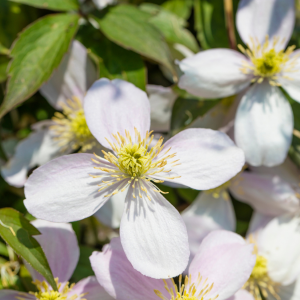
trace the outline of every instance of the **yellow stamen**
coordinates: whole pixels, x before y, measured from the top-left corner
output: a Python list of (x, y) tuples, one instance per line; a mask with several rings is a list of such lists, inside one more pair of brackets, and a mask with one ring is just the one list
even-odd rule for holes
[(173, 279), (171, 279), (172, 285), (171, 287), (168, 286), (168, 282), (164, 279), (165, 287), (166, 291), (169, 293), (170, 297), (164, 296), (162, 292), (158, 290), (154, 290), (156, 295), (163, 300), (214, 300), (218, 298), (218, 295), (211, 297), (208, 296), (209, 292), (213, 289), (213, 284), (207, 284), (207, 279), (204, 281), (202, 277), (199, 272), (198, 277), (196, 282), (192, 282), (192, 278), (191, 275), (185, 277), (183, 285), (182, 282), (182, 275), (179, 276), (179, 286), (176, 285)]
[(244, 49), (240, 44), (238, 47), (242, 53), (244, 53), (251, 60), (252, 64), (246, 61), (243, 64), (240, 70), (245, 74), (252, 74), (256, 77), (251, 81), (253, 82), (262, 83), (266, 78), (272, 86), (281, 86), (277, 81), (278, 77), (276, 75), (282, 72), (286, 73), (290, 72), (294, 72), (297, 70), (296, 65), (297, 64), (296, 60), (299, 55), (295, 55), (292, 59), (290, 56), (295, 48), (295, 46), (291, 46), (286, 49), (286, 51), (282, 50), (278, 51), (276, 50), (276, 46), (280, 40), (275, 38), (272, 45), (270, 44), (268, 35), (266, 36), (264, 44), (262, 45), (257, 41), (252, 38), (251, 41), (251, 45), (247, 45), (249, 49)]
[(55, 133), (55, 139), (59, 144), (62, 148), (62, 151), (70, 147), (71, 149), (76, 150), (80, 148), (81, 152), (85, 152), (87, 150), (92, 148), (96, 144), (96, 140), (91, 133), (87, 125), (84, 113), (81, 102), (76, 96), (71, 99), (67, 100), (67, 103), (62, 105), (63, 113), (56, 112), (52, 119), (56, 124), (49, 128)]

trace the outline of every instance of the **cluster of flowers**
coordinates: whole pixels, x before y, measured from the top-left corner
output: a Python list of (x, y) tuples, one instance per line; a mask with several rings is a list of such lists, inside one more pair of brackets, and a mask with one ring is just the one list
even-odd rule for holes
[[(176, 96), (171, 89), (151, 85), (147, 87), (148, 95), (130, 83), (120, 80), (97, 79), (97, 74), (84, 46), (74, 40), (69, 53), (47, 83), (41, 88), (41, 92), (58, 111), (54, 118), (36, 125), (33, 133), (19, 144), (14, 155), (2, 170), (3, 177), (12, 185), (25, 187), (25, 207), (37, 220), (32, 222), (41, 232), (37, 239), (43, 247), (53, 273), (57, 280), (59, 291), (55, 292), (41, 276), (28, 265), (38, 291), (27, 294), (9, 290), (0, 290), (0, 297), (5, 300), (22, 299), (56, 300), (103, 299), (221, 300), (300, 299), (300, 227), (298, 191), (299, 171), (286, 156), (293, 134), (293, 114), (289, 103), (280, 86), (296, 101), (300, 101), (300, 68), (298, 52), (292, 47), (285, 48), (294, 28), (295, 13), (293, 0), (241, 0), (237, 15), (237, 27), (241, 37), (249, 49), (240, 48), (242, 53), (227, 49), (206, 50), (178, 63), (183, 73), (178, 86), (196, 96), (207, 98), (221, 98), (239, 93), (229, 112), (221, 101), (210, 113), (187, 129), (170, 138), (164, 144), (161, 134), (169, 130), (171, 108)], [(78, 261), (79, 253), (76, 237), (69, 222), (84, 219), (94, 214), (105, 224), (120, 228), (120, 238), (115, 238), (100, 252), (94, 252), (90, 259), (96, 277), (89, 277), (72, 286), (68, 282)], [(203, 191), (193, 203), (181, 215), (163, 196), (156, 183), (162, 183), (175, 187), (186, 187)], [(227, 188), (238, 199), (252, 205), (255, 210), (246, 239), (233, 232), (235, 228), (235, 217)], [(37, 165), (41, 166), (27, 178), (28, 170)], [(81, 153), (69, 154), (80, 147)]]

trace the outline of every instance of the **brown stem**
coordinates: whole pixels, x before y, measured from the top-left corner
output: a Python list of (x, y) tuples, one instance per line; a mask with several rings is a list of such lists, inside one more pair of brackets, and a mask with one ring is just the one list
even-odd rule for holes
[(226, 27), (228, 35), (230, 46), (230, 48), (235, 50), (237, 49), (236, 44), (235, 30), (234, 26), (233, 11), (233, 7), (232, 0), (224, 0), (224, 7), (225, 13)]

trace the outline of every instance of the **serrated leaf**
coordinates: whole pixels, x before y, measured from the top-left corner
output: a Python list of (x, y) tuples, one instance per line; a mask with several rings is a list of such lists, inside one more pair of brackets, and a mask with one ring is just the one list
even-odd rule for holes
[(62, 11), (76, 10), (79, 8), (79, 4), (77, 0), (11, 0), (9, 1), (25, 4), (36, 7), (41, 8), (53, 10)]
[(115, 7), (110, 8), (108, 12), (104, 14), (98, 13), (96, 20), (100, 24), (100, 29), (106, 36), (110, 40), (124, 48), (135, 52), (165, 66), (171, 71), (174, 76), (176, 76), (176, 71), (175, 73), (173, 62), (169, 48), (160, 32), (151, 24), (147, 22), (151, 15), (142, 11), (135, 7), (130, 5), (120, 5)]
[(7, 78), (7, 73), (6, 73), (9, 62), (9, 58), (5, 56), (1, 56), (0, 54), (0, 83), (4, 82)]
[(161, 8), (160, 6), (148, 3), (140, 5), (141, 9), (154, 15), (153, 17), (149, 19), (149, 22), (155, 26), (165, 37), (167, 42), (180, 44), (185, 46), (194, 52), (198, 52), (199, 48), (195, 38), (190, 31), (184, 28), (188, 24), (186, 24), (185, 20), (170, 12)]
[(42, 249), (37, 240), (32, 237), (34, 235), (39, 235), (40, 233), (22, 214), (15, 210), (11, 208), (4, 208), (0, 210), (0, 235), (6, 242), (17, 254), (21, 256), (36, 270), (47, 280), (54, 290), (58, 290), (47, 260), (45, 255)]
[(74, 14), (59, 14), (55, 15), (48, 15), (38, 20), (29, 26), (22, 32), (12, 48), (11, 54), (12, 60), (8, 72), (9, 79), (7, 85), (7, 91), (3, 102), (0, 108), (0, 117), (17, 105), (24, 101), (37, 91), (40, 86), (51, 76), (53, 70), (58, 67), (64, 55), (67, 51), (70, 43), (77, 29), (79, 16)]

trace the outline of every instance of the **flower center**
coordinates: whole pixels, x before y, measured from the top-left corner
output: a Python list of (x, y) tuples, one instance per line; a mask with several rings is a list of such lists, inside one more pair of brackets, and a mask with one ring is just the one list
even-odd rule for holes
[(54, 132), (55, 136), (55, 140), (57, 140), (62, 148), (62, 151), (70, 147), (74, 150), (81, 148), (82, 153), (83, 152), (91, 148), (97, 143), (90, 131), (87, 125), (84, 113), (81, 102), (75, 95), (72, 99), (68, 99), (66, 104), (62, 104), (63, 112), (64, 113), (56, 112), (54, 117), (52, 119), (55, 124), (49, 128)]
[(91, 159), (97, 164), (101, 166), (95, 168), (107, 173), (103, 175), (90, 175), (94, 178), (106, 178), (110, 177), (110, 181), (104, 180), (99, 184), (100, 187), (99, 192), (111, 186), (116, 185), (115, 189), (104, 197), (109, 197), (116, 194), (120, 191), (123, 192), (127, 187), (131, 185), (133, 192), (133, 197), (136, 198), (136, 192), (141, 197), (142, 193), (145, 193), (149, 200), (148, 189), (149, 187), (156, 192), (164, 193), (149, 181), (156, 183), (161, 183), (167, 180), (178, 178), (181, 176), (171, 176), (167, 174), (172, 171), (165, 166), (172, 167), (177, 166), (179, 160), (169, 161), (175, 157), (176, 153), (168, 154), (171, 149), (170, 147), (158, 160), (157, 156), (163, 149), (163, 139), (161, 136), (156, 145), (148, 149), (153, 139), (152, 132), (146, 132), (146, 136), (143, 140), (140, 134), (135, 128), (135, 134), (134, 141), (129, 132), (125, 129), (125, 138), (119, 133), (113, 135), (115, 142), (113, 143), (106, 139), (110, 145), (114, 153), (102, 151), (104, 155), (104, 159), (99, 156), (95, 155), (96, 159)]
[[(38, 291), (39, 292), (30, 292), (28, 293), (34, 296), (35, 296), (37, 300), (66, 300), (68, 297), (68, 300), (87, 300), (81, 297), (85, 296), (88, 293), (78, 295), (76, 294), (71, 295), (73, 296), (69, 296), (69, 294), (72, 290), (73, 286), (74, 287), (75, 283), (69, 285), (69, 282), (66, 283), (62, 289), (62, 284), (58, 282), (58, 278), (54, 278), (57, 285), (57, 287), (59, 291), (55, 291), (50, 287), (46, 281), (40, 282), (42, 281), (36, 280), (32, 283), (37, 287)], [(25, 298), (21, 297), (15, 297), (20, 300), (25, 300)]]
[(244, 289), (248, 290), (253, 296), (255, 300), (269, 299), (268, 295), (271, 294), (275, 299), (280, 300), (280, 298), (277, 293), (278, 284), (272, 281), (268, 274), (268, 264), (267, 259), (263, 256), (258, 254), (258, 249), (255, 241), (252, 234), (249, 239), (251, 243), (254, 243), (254, 254), (256, 254), (256, 262), (249, 279), (244, 285)]
[(195, 283), (192, 283), (192, 279), (191, 275), (185, 277), (183, 285), (182, 282), (182, 275), (179, 276), (179, 283), (178, 288), (173, 279), (171, 279), (172, 283), (172, 287), (169, 287), (167, 281), (163, 279), (165, 284), (165, 289), (169, 292), (170, 298), (165, 297), (159, 290), (154, 290), (156, 295), (163, 300), (213, 300), (217, 299), (219, 294), (212, 298), (208, 296), (209, 292), (213, 289), (213, 284), (207, 284), (207, 279), (203, 280), (203, 279), (199, 272), (197, 280)]
[[(280, 85), (277, 81), (277, 75), (282, 72), (288, 73), (289, 72), (295, 72), (296, 68), (296, 58), (299, 56), (295, 55), (292, 59), (290, 56), (295, 48), (295, 46), (291, 46), (286, 49), (286, 51), (282, 50), (278, 51), (277, 52), (275, 48), (279, 41), (280, 40), (275, 38), (271, 46), (268, 37), (267, 35), (263, 46), (253, 39), (251, 39), (251, 46), (247, 45), (249, 49), (244, 49), (243, 46), (239, 45), (238, 46), (242, 53), (243, 53), (251, 60), (252, 64), (245, 61), (241, 67), (241, 71), (245, 74), (252, 74), (256, 77), (251, 81), (261, 83), (264, 79), (268, 79), (270, 84), (276, 86)], [(282, 76), (287, 79), (292, 79), (286, 76)]]

